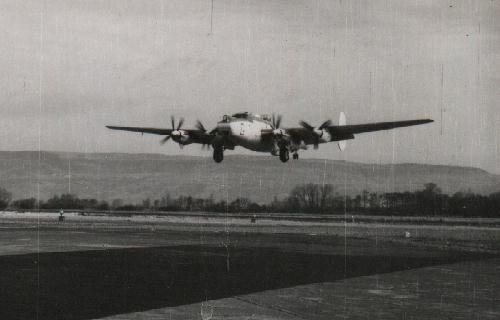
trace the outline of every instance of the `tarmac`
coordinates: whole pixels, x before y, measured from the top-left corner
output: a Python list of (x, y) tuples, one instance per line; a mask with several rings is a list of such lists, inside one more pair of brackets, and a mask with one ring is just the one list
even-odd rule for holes
[[(296, 225), (256, 223), (193, 221), (160, 221), (147, 219), (68, 216), (64, 223), (57, 222), (57, 214), (38, 216), (0, 213), (0, 319), (311, 319), (500, 319), (500, 256), (497, 250), (499, 230), (488, 228), (479, 232), (475, 227), (460, 227), (458, 233), (469, 235), (461, 240), (447, 228), (413, 226), (409, 237), (401, 231), (409, 226), (386, 226), (378, 224), (305, 225), (299, 233)], [(413, 237), (417, 229), (426, 237)], [(473, 237), (481, 237), (479, 244)]]

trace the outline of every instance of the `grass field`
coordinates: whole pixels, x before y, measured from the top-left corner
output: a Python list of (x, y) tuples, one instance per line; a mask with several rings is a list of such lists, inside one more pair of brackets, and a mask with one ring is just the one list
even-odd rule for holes
[(113, 230), (180, 231), (233, 232), (273, 234), (292, 234), (325, 235), (340, 237), (354, 237), (371, 239), (376, 242), (390, 240), (422, 246), (429, 246), (477, 251), (483, 251), (493, 253), (500, 251), (500, 219), (413, 217), (348, 216), (322, 216), (322, 220), (311, 219), (309, 215), (292, 215), (292, 219), (287, 215), (270, 216), (265, 214), (256, 215), (256, 220), (253, 224), (251, 219), (254, 215), (246, 216), (201, 213), (197, 214), (176, 213), (157, 215), (136, 215), (132, 213), (128, 216), (114, 215), (70, 213), (65, 214), (66, 219), (64, 223), (57, 223), (59, 213), (53, 212), (36, 213), (32, 212), (19, 213), (13, 212), (0, 213), (0, 227), (5, 228), (20, 226), (27, 228), (36, 228), (40, 227), (52, 229), (72, 229)]

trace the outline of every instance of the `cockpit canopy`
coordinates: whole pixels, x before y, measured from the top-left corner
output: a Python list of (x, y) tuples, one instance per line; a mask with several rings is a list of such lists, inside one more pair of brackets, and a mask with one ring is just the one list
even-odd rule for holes
[(252, 114), (248, 112), (240, 112), (234, 114), (230, 116), (225, 114), (222, 118), (222, 122), (228, 122), (232, 119), (230, 118), (239, 119), (261, 119), (267, 121), (271, 121), (271, 116), (267, 114), (260, 115), (256, 114)]
[(262, 119), (266, 121), (271, 121), (271, 116), (267, 114), (264, 114), (260, 116), (261, 118)]
[(236, 113), (232, 115), (233, 118), (244, 119), (248, 118), (249, 113), (247, 112), (243, 112), (239, 113)]
[(228, 121), (232, 118), (241, 119), (247, 119), (249, 117), (249, 113), (247, 112), (243, 112), (239, 113), (236, 113), (230, 116), (229, 115), (225, 115), (222, 117), (222, 121), (225, 122), (230, 122)]

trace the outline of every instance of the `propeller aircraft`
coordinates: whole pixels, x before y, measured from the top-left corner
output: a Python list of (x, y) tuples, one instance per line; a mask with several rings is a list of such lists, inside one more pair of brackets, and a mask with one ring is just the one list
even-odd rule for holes
[(185, 145), (196, 143), (208, 148), (213, 147), (213, 160), (218, 163), (223, 161), (225, 150), (234, 150), (237, 145), (253, 151), (270, 153), (274, 156), (278, 156), (282, 162), (287, 162), (291, 152), (294, 160), (298, 159), (298, 150), (306, 150), (310, 144), (317, 150), (320, 143), (337, 142), (339, 148), (342, 152), (346, 146), (346, 140), (354, 139), (354, 135), (363, 133), (424, 124), (434, 121), (427, 119), (347, 125), (345, 114), (341, 112), (338, 125), (333, 125), (331, 120), (327, 120), (316, 127), (304, 121), (299, 122), (300, 126), (286, 128), (281, 126), (282, 119), (281, 115), (275, 116), (253, 114), (246, 112), (242, 112), (231, 115), (224, 115), (222, 120), (218, 122), (215, 128), (209, 132), (198, 119), (194, 129), (183, 129), (184, 120), (182, 117), (177, 124), (173, 115), (171, 119), (171, 128), (128, 127), (116, 126), (106, 126), (111, 129), (166, 136), (159, 142), (163, 144), (170, 140), (178, 143), (181, 148)]

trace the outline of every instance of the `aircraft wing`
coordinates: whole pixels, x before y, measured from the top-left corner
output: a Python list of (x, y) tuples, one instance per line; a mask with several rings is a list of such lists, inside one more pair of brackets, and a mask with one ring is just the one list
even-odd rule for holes
[(134, 132), (151, 134), (162, 135), (170, 135), (173, 130), (171, 129), (150, 128), (146, 127), (131, 127), (111, 126), (106, 126), (108, 129), (126, 131)]
[(206, 132), (198, 130), (192, 129), (182, 129), (188, 132), (194, 144), (195, 143), (210, 145), (215, 138), (215, 136)]
[[(382, 122), (362, 124), (352, 125), (335, 125), (324, 128), (329, 131), (333, 141), (339, 141), (351, 139), (354, 139), (354, 135), (367, 132), (371, 132), (392, 129), (400, 127), (405, 127), (424, 124), (432, 122), (434, 120), (426, 119), (419, 120), (413, 120), (389, 122)], [(311, 131), (303, 127), (297, 127), (293, 128), (286, 128), (286, 133), (290, 135), (292, 139), (296, 142), (302, 141), (306, 144), (314, 144), (317, 138)]]
[[(108, 129), (125, 131), (141, 133), (160, 135), (168, 136), (175, 130), (169, 129), (156, 128), (144, 127), (132, 127), (110, 126), (106, 126)], [(210, 144), (214, 136), (208, 133), (198, 129), (181, 129), (188, 133), (193, 143)]]
[(430, 119), (421, 119), (419, 120), (409, 120), (403, 121), (385, 122), (369, 123), (365, 124), (349, 125), (340, 125), (330, 126), (326, 128), (330, 133), (334, 141), (339, 140), (353, 139), (355, 134), (385, 130), (394, 129), (394, 128), (403, 127), (426, 124), (434, 121)]

